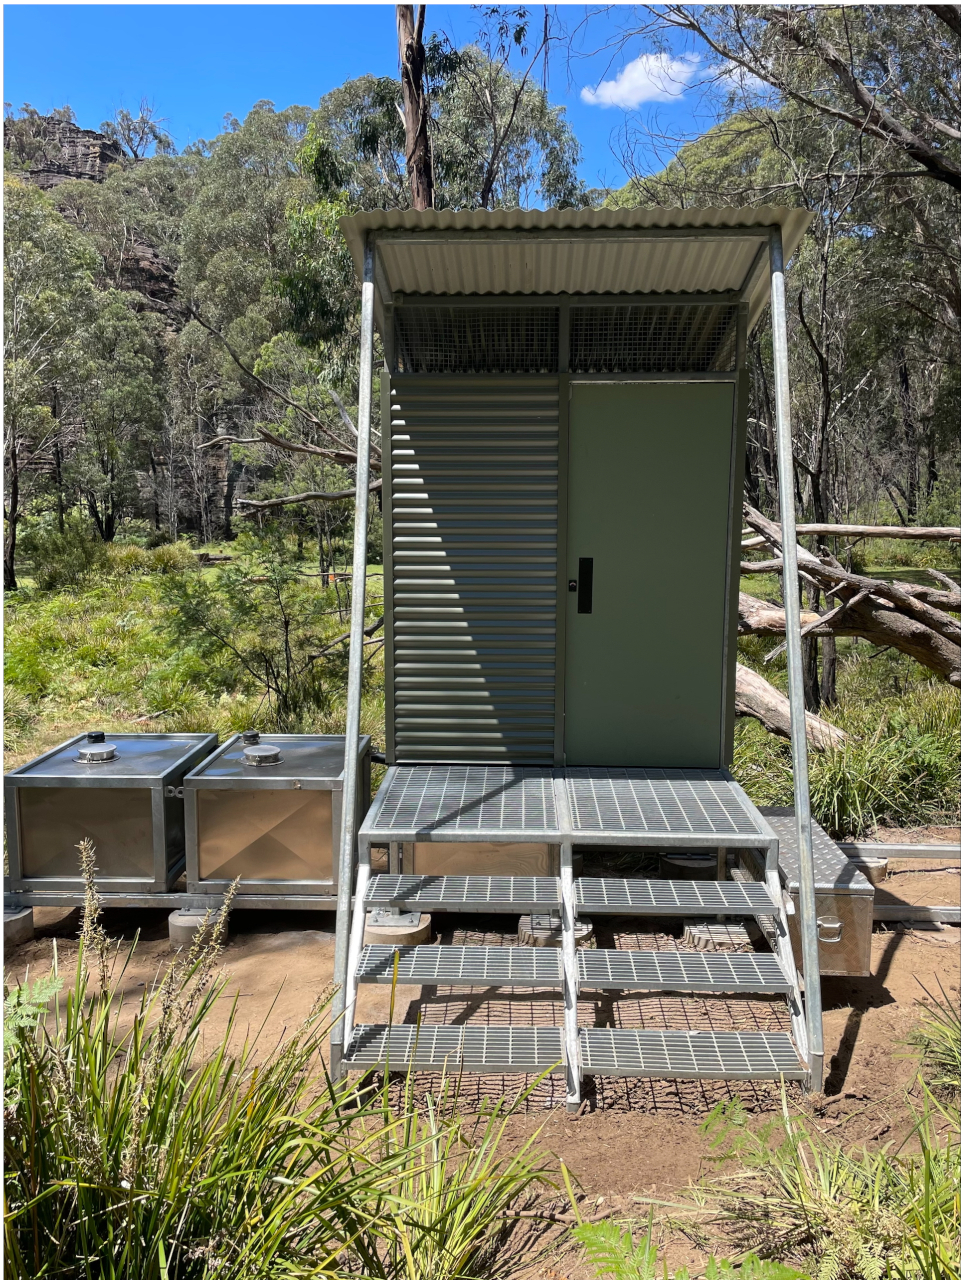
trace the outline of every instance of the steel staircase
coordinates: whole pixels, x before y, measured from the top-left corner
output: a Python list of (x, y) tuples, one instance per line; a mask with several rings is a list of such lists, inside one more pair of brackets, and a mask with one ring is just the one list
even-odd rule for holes
[[(510, 1073), (564, 1072), (568, 1108), (580, 1106), (582, 1077), (596, 1075), (701, 1079), (808, 1079), (803, 1001), (788, 935), (786, 900), (777, 871), (777, 836), (726, 771), (613, 769), (546, 770), (479, 766), (392, 767), (359, 834), (359, 864), (347, 967), (345, 1045), (339, 1069), (413, 1069)], [(555, 989), (564, 1003), (564, 1027), (353, 1025), (358, 983)], [(792, 1033), (586, 1027), (578, 1024), (577, 997), (594, 991), (783, 996), (790, 1012)], [(468, 913), (559, 913), (562, 947), (363, 945), (366, 915), (372, 909)], [(627, 950), (576, 948), (574, 927), (579, 916), (755, 917), (772, 943), (773, 953)], [(415, 841), (549, 842), (560, 847), (559, 876), (523, 876), (371, 874), (370, 846)], [(698, 880), (573, 877), (574, 842), (581, 846), (648, 848), (749, 848), (759, 853), (765, 879)]]

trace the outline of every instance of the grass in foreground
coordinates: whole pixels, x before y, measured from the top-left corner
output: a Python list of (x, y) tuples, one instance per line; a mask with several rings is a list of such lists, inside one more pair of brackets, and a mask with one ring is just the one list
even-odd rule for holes
[(330, 1023), (324, 999), (302, 1027), (265, 1055), (253, 1037), (234, 1050), (235, 1010), (213, 1044), (203, 1037), (209, 1016), (224, 992), (216, 968), (230, 900), (215, 920), (211, 939), (177, 955), (129, 1015), (122, 1000), (125, 957), (113, 948), (100, 927), (91, 848), (86, 848), (84, 865), (88, 888), (76, 977), (62, 1002), (47, 1010), (60, 985), (56, 978), (8, 994), (5, 1003), (5, 1255), (8, 1274), (38, 1280), (259, 1280), (268, 1278), (369, 1276), (377, 1280), (468, 1280), (506, 1274), (517, 1263), (511, 1240), (515, 1207), (551, 1177), (531, 1143), (512, 1155), (502, 1150), (506, 1104), (465, 1123), (450, 1087), (421, 1110), (409, 1101), (392, 1111), (386, 1092), (330, 1083), (320, 1053)]

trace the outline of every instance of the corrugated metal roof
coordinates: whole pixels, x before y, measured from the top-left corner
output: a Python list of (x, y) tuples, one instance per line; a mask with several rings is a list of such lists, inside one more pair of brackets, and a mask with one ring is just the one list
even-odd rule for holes
[(378, 233), (378, 313), (393, 293), (440, 295), (686, 293), (740, 290), (749, 284), (750, 324), (755, 323), (769, 299), (769, 272), (763, 268), (748, 279), (763, 239), (757, 232), (776, 225), (781, 226), (786, 260), (792, 256), (814, 216), (804, 210), (764, 206), (749, 208), (442, 211), (373, 211), (340, 219), (340, 225), (360, 276), (365, 232)]

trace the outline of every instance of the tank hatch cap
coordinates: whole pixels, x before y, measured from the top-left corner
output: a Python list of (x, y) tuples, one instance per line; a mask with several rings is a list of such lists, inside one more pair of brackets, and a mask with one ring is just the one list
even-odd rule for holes
[(274, 745), (257, 743), (244, 748), (243, 757), (245, 764), (259, 767), (278, 764), (282, 762), (282, 758), (279, 748)]
[(115, 744), (106, 742), (104, 732), (100, 731), (87, 732), (85, 741), (78, 746), (78, 758), (81, 763), (100, 763), (114, 759), (117, 755), (117, 748)]

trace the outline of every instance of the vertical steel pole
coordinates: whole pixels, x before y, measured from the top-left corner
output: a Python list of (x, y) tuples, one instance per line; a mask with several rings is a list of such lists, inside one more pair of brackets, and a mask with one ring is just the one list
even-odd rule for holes
[(331, 1073), (335, 1079), (340, 1077), (344, 1043), (344, 1015), (353, 879), (354, 850), (357, 828), (358, 760), (362, 687), (367, 565), (367, 529), (369, 498), (374, 302), (374, 247), (369, 232), (365, 240), (362, 296), (357, 435), (357, 456), (351, 615), (341, 841), (339, 859), (334, 980), (337, 987), (334, 1004), (335, 1021), (331, 1034)]
[(799, 926), (801, 935), (808, 1048), (812, 1090), (820, 1092), (823, 1081), (823, 1031), (815, 893), (801, 643), (793, 461), (783, 249), (781, 228), (774, 228), (771, 239), (771, 302), (776, 408), (778, 479), (782, 540), (783, 580), (795, 810), (799, 856)]

